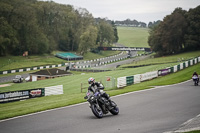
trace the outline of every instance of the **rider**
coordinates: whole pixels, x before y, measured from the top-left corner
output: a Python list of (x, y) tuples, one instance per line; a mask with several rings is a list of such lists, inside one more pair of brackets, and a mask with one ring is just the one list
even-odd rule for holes
[(112, 104), (111, 99), (110, 99), (108, 94), (107, 94), (103, 91), (104, 87), (101, 83), (97, 82), (94, 81), (96, 80), (92, 77), (91, 76), (88, 80), (88, 83), (91, 85), (88, 87), (88, 91), (93, 91), (91, 92), (95, 93), (97, 89), (102, 90), (101, 92), (101, 96), (105, 97), (109, 102), (112, 107)]
[(192, 77), (195, 76), (197, 77), (197, 82), (199, 82), (199, 80), (198, 73), (195, 71), (192, 76)]

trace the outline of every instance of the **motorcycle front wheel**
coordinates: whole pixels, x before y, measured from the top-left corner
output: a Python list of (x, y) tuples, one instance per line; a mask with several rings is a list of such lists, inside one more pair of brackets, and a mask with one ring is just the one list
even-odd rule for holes
[(117, 106), (115, 102), (111, 101), (114, 106), (115, 104), (115, 107), (110, 110), (110, 113), (114, 115), (118, 115), (119, 112), (119, 108)]
[(102, 118), (103, 116), (103, 112), (101, 108), (100, 107), (98, 108), (96, 104), (92, 104), (91, 107), (91, 109), (94, 115), (98, 118)]

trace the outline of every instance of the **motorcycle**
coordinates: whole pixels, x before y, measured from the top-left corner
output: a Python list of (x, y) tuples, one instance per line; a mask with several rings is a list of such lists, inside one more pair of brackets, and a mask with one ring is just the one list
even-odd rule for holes
[(119, 111), (119, 108), (118, 108), (116, 103), (113, 101), (111, 101), (111, 103), (104, 97), (101, 96), (101, 92), (100, 91), (102, 90), (100, 90), (96, 91), (94, 94), (91, 92), (87, 92), (87, 95), (83, 98), (86, 99), (87, 99), (88, 103), (89, 101), (90, 107), (94, 115), (98, 118), (102, 118), (104, 114), (106, 114), (110, 112), (110, 113), (114, 115), (118, 115)]
[(198, 86), (199, 79), (198, 76), (194, 75), (192, 78), (194, 82), (194, 85), (197, 86)]

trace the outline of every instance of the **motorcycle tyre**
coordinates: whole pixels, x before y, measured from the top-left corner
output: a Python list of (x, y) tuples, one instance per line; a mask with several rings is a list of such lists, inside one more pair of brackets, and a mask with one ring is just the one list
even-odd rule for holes
[(103, 112), (100, 108), (99, 112), (95, 104), (92, 104), (91, 107), (91, 109), (94, 115), (98, 118), (102, 118), (103, 116)]
[[(114, 115), (118, 115), (119, 111), (119, 108), (116, 106), (110, 110), (110, 113)], [(116, 105), (116, 103), (112, 101), (113, 104)]]

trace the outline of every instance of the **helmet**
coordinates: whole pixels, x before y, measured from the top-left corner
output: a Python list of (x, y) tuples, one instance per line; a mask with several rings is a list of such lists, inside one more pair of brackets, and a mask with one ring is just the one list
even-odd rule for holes
[(96, 80), (92, 77), (91, 76), (88, 80), (88, 81), (89, 84), (93, 84), (95, 81)]

